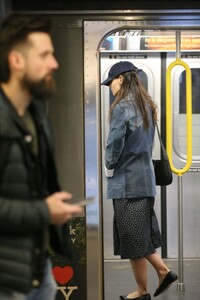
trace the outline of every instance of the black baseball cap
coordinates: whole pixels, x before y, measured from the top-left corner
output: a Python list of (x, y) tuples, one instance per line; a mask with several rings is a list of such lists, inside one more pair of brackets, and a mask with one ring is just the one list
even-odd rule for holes
[(101, 85), (104, 85), (109, 86), (109, 85), (114, 78), (118, 77), (118, 76), (127, 72), (133, 71), (137, 72), (142, 70), (137, 68), (135, 65), (128, 61), (121, 61), (113, 65), (110, 69), (108, 74), (108, 78), (101, 83)]

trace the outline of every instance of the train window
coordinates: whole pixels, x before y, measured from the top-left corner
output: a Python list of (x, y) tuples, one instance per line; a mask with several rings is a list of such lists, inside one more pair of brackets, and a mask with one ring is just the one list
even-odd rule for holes
[[(186, 160), (187, 146), (187, 131), (186, 108), (186, 71), (181, 67), (177, 67), (174, 72), (174, 80), (173, 85), (174, 95), (173, 94), (174, 103), (174, 148), (179, 157)], [(199, 87), (200, 77), (200, 68), (198, 62), (190, 59), (188, 60), (185, 58), (186, 63), (190, 66), (192, 77), (192, 162), (195, 163), (200, 161), (200, 116), (200, 91)]]
[[(200, 112), (200, 90), (199, 86), (200, 80), (200, 69), (196, 68), (192, 68), (191, 70), (192, 74), (192, 113), (195, 114), (199, 114)], [(180, 86), (179, 105), (179, 111), (181, 114), (185, 114), (186, 112), (186, 71), (184, 70), (180, 75)]]

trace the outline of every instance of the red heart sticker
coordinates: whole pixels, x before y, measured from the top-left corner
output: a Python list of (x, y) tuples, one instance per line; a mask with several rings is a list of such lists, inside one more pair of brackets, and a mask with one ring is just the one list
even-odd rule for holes
[(52, 271), (56, 281), (61, 284), (65, 284), (73, 277), (74, 273), (73, 269), (69, 266), (66, 266), (62, 268), (63, 267), (57, 266), (55, 267), (54, 267)]

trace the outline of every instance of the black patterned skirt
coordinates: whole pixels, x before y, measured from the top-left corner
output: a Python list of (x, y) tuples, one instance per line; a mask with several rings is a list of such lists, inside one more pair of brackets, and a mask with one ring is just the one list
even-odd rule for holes
[(113, 223), (113, 235), (114, 251), (114, 255), (120, 255), (122, 259), (136, 259), (140, 258), (145, 257), (155, 252), (155, 249), (162, 246), (162, 241), (157, 219), (154, 209), (154, 197), (149, 197), (147, 198), (142, 198), (138, 199), (134, 198), (120, 199), (113, 199), (114, 216)]

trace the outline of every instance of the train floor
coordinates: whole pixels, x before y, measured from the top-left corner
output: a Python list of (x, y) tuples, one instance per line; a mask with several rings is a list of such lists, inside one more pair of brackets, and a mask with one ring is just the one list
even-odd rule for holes
[[(155, 271), (152, 266), (148, 262), (148, 289), (152, 299), (163, 300), (200, 300), (200, 259), (185, 259), (183, 265), (183, 284), (181, 284), (180, 280), (174, 283), (164, 292), (160, 295), (155, 298), (153, 296), (154, 292), (157, 287), (158, 283), (157, 278)], [(123, 260), (119, 260), (115, 261), (106, 261), (104, 265), (105, 279), (104, 286), (105, 296), (105, 300), (119, 300), (119, 295), (125, 295), (131, 292), (136, 288), (136, 284), (133, 277), (129, 261)], [(166, 259), (165, 261), (169, 268), (176, 272), (178, 275), (178, 261)]]

